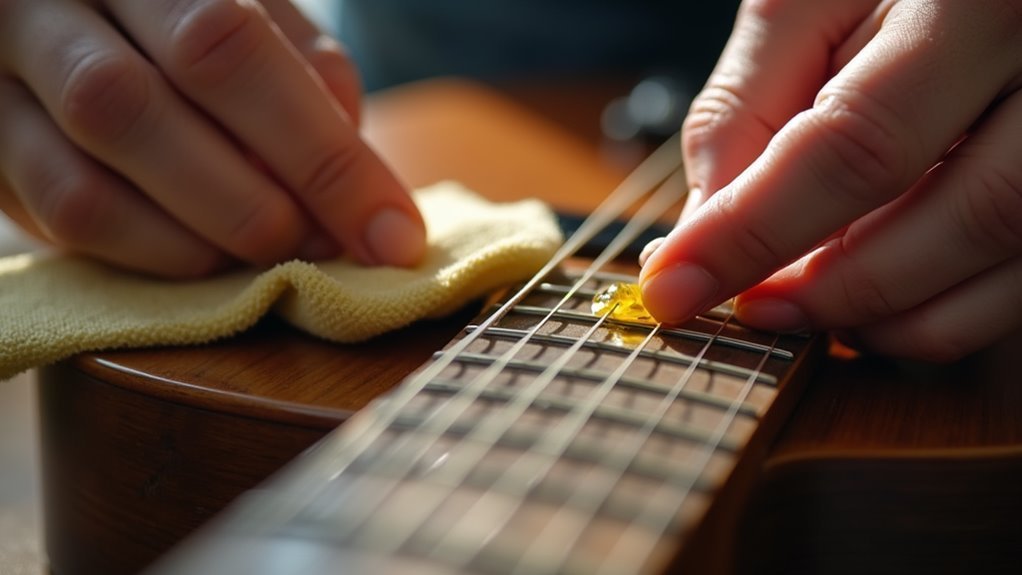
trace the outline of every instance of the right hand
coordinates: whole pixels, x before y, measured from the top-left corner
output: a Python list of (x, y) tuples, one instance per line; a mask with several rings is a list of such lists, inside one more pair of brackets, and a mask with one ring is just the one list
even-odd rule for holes
[(0, 0), (0, 208), (23, 228), (63, 248), (95, 256), (116, 265), (161, 276), (183, 278), (207, 275), (239, 261), (262, 266), (297, 257), (319, 260), (346, 252), (361, 263), (409, 266), (418, 263), (425, 251), (425, 226), (406, 189), (358, 135), (359, 87), (356, 71), (337, 44), (322, 34), (286, 0), (167, 0), (153, 3), (130, 0)]

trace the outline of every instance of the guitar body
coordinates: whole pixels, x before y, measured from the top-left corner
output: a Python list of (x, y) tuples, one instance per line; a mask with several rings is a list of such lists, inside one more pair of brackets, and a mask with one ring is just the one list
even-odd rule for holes
[[(244, 335), (209, 346), (85, 354), (40, 371), (40, 396), (47, 547), (53, 573), (132, 573), (145, 566), (243, 492), (251, 488), (421, 365), (469, 322), (477, 307), (441, 321), (426, 322), (360, 345), (340, 346), (321, 342), (270, 319)], [(690, 572), (716, 572), (725, 566), (744, 572), (1014, 572), (1022, 555), (1022, 406), (1022, 387), (1014, 368), (1019, 342), (1010, 342), (954, 366), (937, 369), (855, 357), (835, 347), (818, 370), (780, 434), (749, 478), (750, 487), (723, 506), (730, 511), (698, 533), (708, 544), (690, 545), (680, 565)], [(613, 164), (592, 145), (483, 88), (456, 82), (435, 82), (376, 97), (367, 109), (367, 135), (413, 186), (452, 177), (499, 201), (537, 194), (562, 210), (584, 214), (617, 183), (630, 166)], [(575, 126), (594, 109), (586, 106), (560, 108), (560, 123)]]

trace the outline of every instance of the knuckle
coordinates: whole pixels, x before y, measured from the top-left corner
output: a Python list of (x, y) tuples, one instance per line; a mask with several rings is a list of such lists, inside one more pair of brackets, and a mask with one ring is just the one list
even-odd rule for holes
[(849, 254), (847, 249), (841, 246), (843, 265), (839, 266), (838, 284), (850, 317), (857, 323), (893, 316), (900, 310), (888, 295), (884, 282)]
[(731, 91), (715, 86), (708, 86), (695, 97), (685, 118), (682, 128), (682, 141), (683, 149), (687, 155), (694, 155), (696, 151), (719, 137), (723, 127), (737, 116), (737, 110), (740, 106), (737, 96)]
[(170, 33), (168, 72), (179, 81), (205, 86), (220, 83), (233, 76), (235, 71), (243, 68), (252, 61), (264, 39), (262, 32), (265, 22), (257, 3), (237, 0), (216, 0), (198, 3), (180, 16)]
[(61, 91), (61, 109), (68, 132), (79, 140), (102, 146), (119, 144), (141, 124), (152, 102), (148, 73), (144, 66), (118, 55), (92, 53), (83, 57), (73, 65)]
[(761, 128), (772, 135), (777, 129), (755, 113), (737, 89), (726, 86), (722, 81), (704, 88), (693, 100), (682, 126), (682, 140), (683, 150), (687, 157), (695, 157), (698, 151), (705, 147), (711, 147), (716, 143), (736, 137), (743, 137), (743, 134), (732, 134), (737, 130), (748, 131), (750, 126)]
[(363, 159), (366, 148), (358, 144), (334, 147), (322, 154), (306, 173), (300, 184), (299, 191), (302, 196), (314, 201), (330, 204), (334, 198), (345, 192), (345, 181)]
[(871, 207), (899, 192), (906, 183), (909, 168), (908, 151), (901, 136), (904, 132), (896, 115), (882, 104), (862, 94), (828, 94), (809, 112), (804, 113), (816, 130), (816, 151), (806, 156), (822, 182), (836, 193), (837, 197), (860, 207), (864, 204)]
[(1022, 244), (1022, 183), (1022, 178), (1007, 174), (1004, 170), (994, 166), (985, 166), (971, 171), (971, 181), (966, 183), (964, 193), (956, 194), (957, 201), (953, 216), (969, 246), (991, 251), (1016, 251)]
[[(780, 241), (783, 235), (768, 227), (765, 223), (752, 221), (745, 225), (735, 226), (730, 241), (737, 253), (733, 256), (758, 268), (765, 266), (777, 267), (787, 262), (790, 258), (791, 250)], [(721, 209), (727, 212), (734, 212), (734, 200), (721, 193), (720, 201)], [(726, 220), (737, 220), (737, 216), (725, 215)]]
[(223, 240), (229, 252), (246, 261), (259, 264), (273, 263), (292, 256), (297, 249), (298, 235), (293, 219), (294, 212), (282, 201), (271, 196), (267, 196), (260, 199), (255, 199), (244, 209), (234, 214), (234, 220), (230, 225)]

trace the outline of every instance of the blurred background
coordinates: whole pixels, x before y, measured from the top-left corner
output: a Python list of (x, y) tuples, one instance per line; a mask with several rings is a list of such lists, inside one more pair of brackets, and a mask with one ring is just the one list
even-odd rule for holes
[(456, 76), (480, 80), (543, 112), (548, 108), (542, 100), (552, 91), (584, 93), (602, 106), (598, 126), (565, 126), (617, 142), (662, 140), (677, 131), (692, 97), (708, 76), (730, 32), (739, 0), (719, 0), (712, 2), (652, 0), (438, 0), (299, 0), (299, 4), (326, 30), (342, 40), (360, 69), (364, 87), (369, 92), (437, 76)]

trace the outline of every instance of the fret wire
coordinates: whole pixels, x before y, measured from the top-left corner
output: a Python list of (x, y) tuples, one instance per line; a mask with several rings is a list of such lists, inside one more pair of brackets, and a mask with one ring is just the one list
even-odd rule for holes
[[(354, 418), (340, 432), (330, 434), (315, 447), (319, 457), (308, 458), (290, 468), (292, 483), (284, 482), (285, 496), (278, 499), (283, 504), (263, 509), (268, 517), (263, 526), (283, 523), (314, 502), (332, 478), (337, 477), (384, 432), (398, 414), (430, 380), (437, 376), (449, 365), (457, 354), (466, 349), (479, 336), (469, 334), (452, 344), (445, 355), (410, 377), (389, 395), (370, 404), (364, 411), (372, 414)], [(680, 134), (675, 134), (652, 153), (614, 189), (562, 245), (545, 265), (499, 309), (487, 317), (480, 327), (489, 327), (505, 316), (508, 310), (528, 296), (543, 279), (617, 218), (631, 205), (655, 189), (660, 192), (680, 168)], [(648, 218), (634, 236), (653, 223), (656, 216)], [(636, 216), (618, 233), (619, 238), (636, 220)], [(535, 332), (549, 319), (545, 318), (536, 325)], [(628, 246), (626, 242), (617, 247), (618, 253)], [(653, 200), (647, 198), (645, 206)]]
[[(652, 531), (655, 537), (645, 538), (652, 543), (640, 554), (645, 557), (655, 547), (655, 540), (660, 540), (675, 518), (672, 513), (664, 513), (662, 509), (674, 509), (676, 514), (681, 508), (695, 484), (695, 478), (703, 476), (717, 448), (723, 440), (728, 429), (735, 420), (738, 412), (738, 405), (746, 400), (754, 386), (755, 379), (751, 376), (745, 383), (731, 408), (714, 430), (712, 441), (706, 444), (702, 452), (702, 458), (696, 466), (697, 473), (675, 478), (680, 485), (663, 484), (658, 494), (649, 500), (658, 502), (659, 513), (647, 505), (641, 516), (641, 522), (655, 525)], [(622, 535), (606, 557), (598, 573), (619, 573), (634, 566), (634, 558), (637, 554), (634, 540), (625, 545), (626, 538)], [(769, 355), (765, 353), (756, 369), (763, 370)], [(667, 498), (674, 498), (678, 503), (670, 505), (659, 505)], [(773, 344), (777, 344), (780, 336), (775, 334)], [(625, 531), (633, 529), (635, 524), (630, 524)]]
[[(663, 480), (685, 472), (658, 456), (640, 453), (629, 468), (629, 472), (652, 479)], [(568, 458), (587, 463), (599, 463), (607, 448), (604, 443), (575, 440), (566, 453)], [(497, 446), (518, 450), (524, 450), (535, 443), (540, 436), (534, 432), (510, 429), (501, 439)], [(363, 470), (358, 468), (357, 463), (351, 469), (360, 474), (371, 474), (375, 477), (394, 479), (394, 475), (388, 475), (384, 469), (376, 468)], [(415, 429), (416, 421), (407, 422), (400, 417), (395, 423), (394, 429)], [(466, 425), (456, 425), (451, 430), (451, 435), (464, 436), (472, 430)], [(697, 478), (696, 490), (706, 490), (711, 486), (707, 483)]]
[[(509, 468), (507, 473), (501, 476), (493, 486), (481, 495), (463, 516), (471, 516), (472, 512), (490, 493), (497, 492), (510, 495), (519, 502), (506, 510), (492, 525), (490, 530), (493, 534), (501, 531), (524, 504), (529, 494), (546, 478), (557, 462), (565, 453), (585, 425), (594, 415), (619, 381), (660, 329), (658, 323), (637, 347), (591, 393), (584, 403), (579, 403), (558, 423), (553, 431), (542, 435), (538, 442), (529, 447)], [(462, 553), (461, 557), (451, 557), (452, 549), (465, 551), (464, 547), (451, 545), (453, 528), (439, 541), (431, 554), (448, 553), (447, 561), (453, 566), (466, 567), (485, 546), (480, 546), (470, 553)], [(536, 397), (524, 399), (524, 407), (520, 412), (505, 419), (508, 429), (534, 401)], [(544, 459), (538, 466), (533, 464), (536, 460), (527, 455), (540, 455)], [(521, 482), (523, 467), (530, 468), (523, 473), (530, 478)], [(560, 368), (551, 377), (550, 382), (560, 372)], [(608, 316), (616, 309), (616, 305), (604, 317)], [(551, 382), (543, 383), (544, 388)]]
[[(726, 411), (730, 406), (730, 401), (718, 395), (694, 390), (684, 390), (679, 397), (683, 399), (701, 405)], [(657, 394), (666, 394), (671, 388), (644, 379), (623, 377), (618, 382), (619, 387)], [(605, 373), (587, 369), (566, 369), (561, 374), (569, 378), (597, 382), (604, 381)], [(456, 361), (471, 365), (489, 365), (492, 361), (493, 357), (480, 354), (465, 353), (459, 356)], [(533, 361), (513, 361), (507, 367), (522, 371), (539, 372), (546, 368), (545, 364)], [(438, 379), (429, 383), (425, 389), (442, 391), (460, 389), (460, 384)], [(746, 403), (741, 406), (740, 414), (755, 419), (759, 418), (759, 410), (754, 404)], [(504, 393), (497, 390), (489, 390), (488, 393)]]
[[(711, 432), (700, 430), (684, 425), (669, 424), (662, 422), (652, 429), (655, 433), (699, 444), (704, 444), (712, 438)], [(609, 407), (604, 407), (595, 414), (594, 418), (628, 427), (641, 428), (647, 419), (637, 412)], [(405, 431), (421, 430), (423, 420), (416, 415), (398, 415), (390, 429)], [(478, 441), (468, 436), (471, 432), (474, 425), (454, 423), (445, 430), (445, 435), (452, 435), (462, 438), (466, 441)], [(537, 403), (532, 404), (540, 410), (555, 410), (567, 412), (572, 412), (569, 404), (537, 398)], [(741, 447), (731, 441), (721, 447), (726, 451), (735, 452)], [(392, 475), (396, 473), (394, 469), (386, 470)], [(441, 483), (445, 480), (436, 480)], [(414, 469), (414, 464), (409, 469)]]
[[(643, 350), (641, 356), (647, 358), (688, 367), (694, 361), (694, 357), (680, 352), (667, 352), (655, 350)], [(741, 377), (748, 377), (752, 370), (735, 365), (703, 358), (698, 367), (714, 372)], [(502, 339), (517, 339), (525, 332), (514, 328), (492, 327), (487, 330), (487, 334)], [(533, 336), (533, 341), (547, 343), (570, 344), (574, 340), (569, 336), (565, 336), (553, 334), (540, 334)], [(588, 342), (586, 347), (614, 353), (626, 354), (627, 348), (603, 342)], [(769, 374), (760, 374), (759, 382), (773, 386), (777, 385), (777, 378)], [(467, 352), (458, 356), (464, 357), (472, 355)], [(669, 328), (660, 330), (661, 334), (665, 333)], [(475, 326), (469, 326), (468, 328), (476, 329)]]
[[(727, 336), (720, 336), (717, 340), (717, 344), (742, 350), (760, 353), (769, 350), (769, 346)], [(692, 341), (705, 342), (710, 336), (704, 332), (679, 328), (665, 328), (661, 331), (667, 335), (675, 335)], [(518, 304), (511, 309), (509, 313), (519, 313), (525, 315), (544, 315), (549, 309), (539, 306), (533, 306)], [(582, 312), (570, 310), (560, 310), (554, 317), (558, 318), (584, 320), (592, 317)], [(609, 319), (608, 323), (616, 325), (648, 329), (650, 324), (625, 320)], [(788, 350), (780, 349), (772, 349), (771, 355), (780, 359), (790, 360), (794, 359), (794, 354)]]
[[(550, 573), (556, 573), (563, 564), (570, 559), (572, 550), (584, 534), (585, 526), (572, 534), (569, 542), (558, 549), (548, 549), (541, 551), (539, 547), (546, 541), (553, 541), (556, 534), (544, 538), (547, 531), (557, 524), (559, 517), (570, 509), (585, 509), (584, 516), (592, 520), (599, 512), (652, 434), (656, 425), (662, 421), (677, 398), (689, 383), (696, 372), (698, 360), (690, 365), (680, 377), (669, 394), (662, 398), (645, 426), (632, 436), (627, 448), (620, 450), (608, 450), (603, 467), (613, 472), (602, 477), (599, 490), (601, 497), (578, 502), (568, 501), (574, 505), (566, 505), (557, 510), (554, 516), (536, 537), (522, 555), (522, 561), (513, 572), (524, 575), (523, 567), (532, 565), (536, 554), (550, 553), (549, 557), (557, 555)], [(718, 328), (717, 332), (704, 345), (696, 357), (700, 360), (709, 351), (715, 339), (724, 329), (728, 322), (724, 322)], [(573, 495), (572, 499), (579, 499), (579, 495)]]

